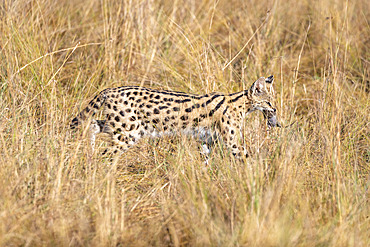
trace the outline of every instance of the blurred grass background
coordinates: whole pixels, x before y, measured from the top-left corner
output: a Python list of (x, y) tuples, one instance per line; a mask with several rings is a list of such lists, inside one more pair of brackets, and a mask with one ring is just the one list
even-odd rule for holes
[[(0, 54), (2, 62), (0, 70), (0, 246), (369, 246), (370, 100), (369, 64), (370, 48), (369, 2), (365, 0), (343, 1), (220, 0), (216, 1), (176, 0), (75, 1), (61, 0), (2, 0), (0, 8)], [(245, 135), (251, 155), (243, 164), (218, 145), (212, 154), (209, 166), (205, 167), (195, 141), (187, 138), (164, 139), (153, 142), (143, 141), (113, 164), (88, 148), (85, 133), (74, 133), (69, 130), (69, 122), (97, 92), (108, 87), (138, 85), (200, 94), (216, 91), (229, 93), (248, 88), (256, 78), (275, 75), (275, 90), (279, 117), (284, 125), (289, 127), (266, 132), (262, 114), (256, 113), (249, 117)]]

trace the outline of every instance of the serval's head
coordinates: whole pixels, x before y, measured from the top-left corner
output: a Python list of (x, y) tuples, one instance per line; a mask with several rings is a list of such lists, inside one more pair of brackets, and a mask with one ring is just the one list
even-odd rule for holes
[(255, 81), (249, 90), (249, 94), (252, 102), (252, 109), (254, 110), (258, 110), (262, 111), (264, 116), (267, 121), (268, 127), (281, 127), (280, 123), (277, 121), (276, 114), (276, 108), (274, 105), (274, 97), (272, 93), (268, 91), (266, 87), (266, 83), (272, 84), (274, 79), (273, 76), (271, 76), (267, 78), (262, 77)]

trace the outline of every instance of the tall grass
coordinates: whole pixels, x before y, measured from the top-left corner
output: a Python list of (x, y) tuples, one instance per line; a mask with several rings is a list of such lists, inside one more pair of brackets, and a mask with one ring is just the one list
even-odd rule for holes
[[(0, 246), (7, 246), (167, 246), (369, 246), (370, 99), (369, 68), (370, 13), (367, 0), (341, 1), (337, 0), (319, 1), (240, 1), (152, 0), (132, 1), (3, 0), (1, 5), (0, 20), (1, 79), (0, 86)], [(234, 92), (248, 87), (257, 77), (275, 75), (275, 88), (279, 117), (286, 128), (266, 132), (262, 115), (255, 113), (249, 117), (245, 135), (251, 157), (243, 162), (236, 160), (220, 145), (215, 147), (208, 166), (204, 166), (196, 141), (183, 137), (152, 142), (145, 140), (112, 164), (107, 160), (89, 149), (84, 132), (70, 132), (69, 122), (100, 89), (124, 85), (137, 85), (195, 93)], [(102, 139), (98, 144), (104, 146)]]

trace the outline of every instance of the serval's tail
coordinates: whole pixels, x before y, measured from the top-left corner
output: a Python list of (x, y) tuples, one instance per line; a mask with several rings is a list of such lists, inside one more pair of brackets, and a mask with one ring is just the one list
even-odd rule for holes
[(107, 90), (103, 90), (90, 101), (87, 107), (80, 112), (72, 121), (70, 126), (72, 130), (73, 129), (74, 129), (79, 125), (96, 114), (104, 104), (106, 100), (106, 94)]

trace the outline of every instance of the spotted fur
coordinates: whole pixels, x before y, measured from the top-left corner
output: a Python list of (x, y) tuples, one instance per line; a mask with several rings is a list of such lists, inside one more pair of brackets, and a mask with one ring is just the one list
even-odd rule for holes
[[(209, 150), (208, 146), (220, 138), (236, 157), (247, 153), (243, 147), (243, 122), (247, 114), (257, 110), (262, 111), (269, 127), (279, 126), (276, 117), (276, 109), (273, 105), (273, 96), (267, 91), (265, 83), (273, 83), (273, 75), (266, 79), (262, 77), (255, 81), (249, 89), (236, 93), (228, 94), (216, 93), (199, 95), (163, 90), (158, 90), (136, 86), (127, 86), (106, 89), (95, 96), (84, 110), (79, 113), (77, 117), (72, 120), (72, 128), (86, 121), (90, 121), (90, 136), (92, 145), (94, 146), (96, 134), (105, 133), (109, 135), (112, 143), (114, 153), (127, 150), (138, 142), (142, 137), (160, 137), (166, 135), (184, 134), (192, 136), (202, 141), (204, 150)], [(103, 107), (104, 120), (96, 120), (92, 117)]]

